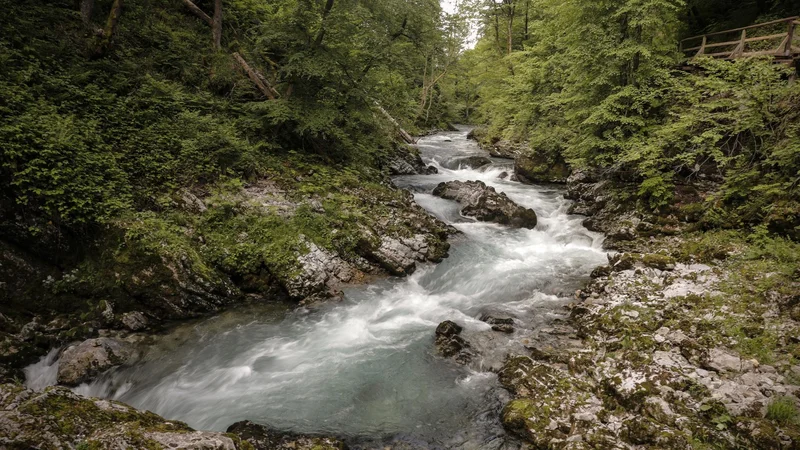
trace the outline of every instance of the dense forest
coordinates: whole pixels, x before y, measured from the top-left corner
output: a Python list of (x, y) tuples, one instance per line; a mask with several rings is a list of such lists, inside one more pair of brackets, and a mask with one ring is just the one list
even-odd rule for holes
[[(679, 52), (679, 42), (686, 37), (794, 16), (800, 6), (795, 2), (753, 2), (699, 1), (553, 2), (536, 0), (474, 3), (482, 32), (476, 48), (463, 55), (463, 72), (455, 76), (463, 116), (489, 124), (484, 141), (523, 143), (527, 154), (534, 157), (530, 169), (545, 179), (566, 162), (573, 168), (599, 170), (606, 178), (638, 184), (634, 195), (643, 207), (658, 211), (696, 215), (704, 227), (733, 228), (763, 224), (772, 231), (797, 237), (798, 216), (797, 177), (800, 161), (798, 134), (798, 86), (785, 81), (795, 75), (796, 67), (773, 64), (772, 57), (744, 59), (732, 63), (700, 58), (684, 68), (686, 54)], [(696, 183), (720, 184), (713, 194), (704, 197), (705, 202), (680, 205), (675, 188)], [(755, 31), (761, 35), (785, 32), (786, 23)], [(766, 44), (775, 48), (778, 41)]]
[[(0, 423), (0, 447), (107, 448), (110, 442), (133, 448), (160, 448), (172, 442), (152, 433), (189, 433), (189, 426), (146, 413), (120, 412), (57, 387), (43, 400), (31, 400), (29, 366), (53, 350), (62, 361), (54, 384), (77, 387), (116, 367), (134, 365), (133, 345), (151, 345), (181, 321), (206, 317), (243, 305), (281, 304), (313, 310), (351, 301), (344, 290), (390, 276), (402, 277), (446, 260), (452, 247), (475, 237), (460, 220), (493, 222), (492, 239), (505, 239), (524, 215), (526, 232), (546, 234), (577, 219), (582, 243), (532, 240), (546, 252), (557, 248), (570, 270), (584, 270), (566, 253), (602, 235), (603, 265), (580, 274), (580, 291), (557, 274), (524, 290), (576, 302), (542, 314), (558, 318), (546, 323), (464, 309), (454, 316), (484, 324), (482, 331), (520, 336), (513, 345), (492, 344), (499, 355), (476, 357), (495, 337), (465, 341), (461, 325), (446, 320), (435, 329), (435, 353), (477, 372), (489, 372), (506, 394), (486, 407), (503, 436), (456, 446), (445, 440), (416, 444), (401, 432), (363, 445), (361, 435), (324, 440), (285, 433), (254, 441), (249, 431), (203, 438), (232, 440), (228, 448), (324, 448), (369, 447), (440, 448), (794, 448), (800, 443), (800, 167), (800, 21), (800, 0), (462, 0), (442, 3), (433, 0), (0, 0), (0, 382), (0, 410), (19, 415)], [(515, 205), (528, 193), (502, 194), (503, 182), (535, 190), (536, 202), (550, 195), (571, 203), (543, 213)], [(424, 151), (448, 151), (467, 129), (477, 152), (448, 166)], [(461, 203), (478, 200), (453, 221), (418, 199), (431, 195)], [(83, 369), (65, 373), (66, 355), (81, 343), (107, 353), (85, 357)], [(402, 181), (403, 176), (451, 175), (436, 186)], [(513, 334), (535, 322), (547, 336)], [(116, 422), (127, 424), (124, 438), (103, 431)], [(707, 44), (728, 52), (731, 57), (705, 56)], [(411, 280), (416, 296), (432, 274)], [(508, 267), (540, 253), (510, 256)]]

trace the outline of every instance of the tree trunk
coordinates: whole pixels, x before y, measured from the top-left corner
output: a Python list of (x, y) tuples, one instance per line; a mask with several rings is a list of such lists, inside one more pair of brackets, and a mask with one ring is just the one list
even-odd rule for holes
[[(204, 21), (210, 26), (214, 27), (214, 20), (193, 3), (191, 0), (182, 0), (184, 4), (188, 7), (188, 9), (198, 17)], [(221, 14), (220, 19), (221, 21)]]
[(495, 39), (498, 49), (502, 54), (502, 46), (500, 41), (499, 32), (499, 14), (496, 3), (492, 0), (491, 1), (493, 7), (493, 11), (495, 22), (494, 20)]
[(214, 16), (212, 22), (212, 28), (214, 48), (218, 50), (222, 49), (221, 48), (222, 28), (222, 0), (215, 0)]
[(253, 69), (238, 52), (234, 52), (233, 55), (235, 59), (240, 66), (259, 90), (267, 97), (271, 100), (275, 100), (279, 95), (277, 91), (273, 88), (265, 77)]
[(321, 23), (320, 28), (314, 41), (314, 49), (318, 48), (322, 43), (324, 38), (325, 32), (325, 24), (326, 20), (332, 9), (334, 5), (334, 0), (327, 0), (325, 7), (323, 11)]
[(528, 41), (530, 37), (529, 30), (529, 14), (530, 0), (526, 0), (525, 12), (524, 33), (524, 41)]
[(84, 25), (89, 26), (91, 22), (92, 15), (94, 7), (94, 0), (82, 0), (80, 6), (81, 18)]
[(98, 55), (103, 55), (110, 49), (114, 35), (115, 35), (118, 28), (119, 20), (121, 16), (123, 5), (123, 0), (114, 0), (111, 11), (108, 17), (101, 41), (97, 51)]
[(397, 120), (393, 118), (389, 112), (387, 111), (375, 100), (374, 102), (377, 109), (398, 129), (398, 133), (403, 140), (408, 144), (416, 144), (416, 142), (413, 138), (408, 132), (404, 130)]

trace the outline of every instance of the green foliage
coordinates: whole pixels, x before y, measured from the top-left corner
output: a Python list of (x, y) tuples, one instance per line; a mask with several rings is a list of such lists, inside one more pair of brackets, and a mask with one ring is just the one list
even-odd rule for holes
[(781, 425), (789, 425), (797, 422), (799, 415), (795, 401), (789, 397), (779, 397), (774, 400), (768, 405), (766, 417)]
[[(765, 223), (770, 231), (800, 237), (800, 177), (800, 85), (786, 83), (791, 71), (765, 58), (742, 59), (732, 62), (707, 59), (694, 61), (688, 70), (678, 70), (682, 57), (677, 51), (679, 38), (684, 34), (687, 9), (699, 4), (680, 0), (572, 1), (537, 0), (517, 1), (498, 6), (496, 2), (477, 2), (483, 29), (477, 47), (462, 58), (461, 83), (473, 83), (479, 99), (462, 98), (476, 110), (475, 119), (488, 125), (487, 141), (503, 139), (526, 144), (534, 157), (559, 154), (576, 168), (594, 169), (613, 181), (636, 184), (640, 207), (664, 213), (672, 211), (678, 185), (713, 182), (714, 190), (705, 196), (701, 224), (708, 228), (737, 228)], [(512, 30), (513, 51), (508, 54), (503, 44)], [(513, 3), (518, 11), (509, 29), (509, 7)], [(711, 12), (711, 1), (699, 8)]]
[[(76, 5), (70, 1), (20, 3), (0, 0), (4, 13), (0, 23), (4, 31), (0, 44), (0, 202), (4, 208), (3, 221), (22, 216), (40, 218), (63, 231), (83, 231), (141, 211), (159, 211), (168, 197), (180, 188), (213, 184), (224, 178), (252, 179), (264, 175), (270, 158), (286, 152), (325, 155), (322, 164), (358, 162), (373, 166), (395, 131), (374, 113), (374, 103), (381, 103), (406, 125), (418, 120), (417, 102), (425, 81), (417, 78), (425, 64), (443, 64), (430, 52), (447, 39), (440, 7), (435, 0), (375, 2), (337, 0), (327, 14), (320, 2), (235, 0), (225, 3), (225, 26), (222, 52), (213, 51), (208, 26), (188, 12), (180, 2), (143, 1), (126, 4), (110, 53), (98, 59), (91, 28), (103, 24), (112, 2), (97, 0), (90, 25), (82, 24)], [(267, 102), (230, 56), (236, 50), (275, 87), (282, 98)], [(427, 111), (430, 124), (446, 121), (447, 108), (440, 105)]]

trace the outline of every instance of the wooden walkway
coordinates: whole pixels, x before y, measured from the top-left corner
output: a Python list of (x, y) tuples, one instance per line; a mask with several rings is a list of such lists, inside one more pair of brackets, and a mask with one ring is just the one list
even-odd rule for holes
[(776, 62), (782, 63), (793, 64), (800, 58), (800, 17), (792, 17), (784, 19), (737, 29), (690, 37), (681, 41), (680, 50), (690, 59), (705, 56), (728, 60), (756, 56), (773, 56)]

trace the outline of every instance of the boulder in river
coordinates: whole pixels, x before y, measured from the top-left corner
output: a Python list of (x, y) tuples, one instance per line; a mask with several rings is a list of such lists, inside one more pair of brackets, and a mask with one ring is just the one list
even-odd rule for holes
[(498, 317), (487, 314), (485, 314), (480, 317), (480, 320), (492, 326), (492, 330), (495, 331), (509, 334), (514, 332), (514, 321), (512, 318)]
[(128, 342), (112, 338), (102, 337), (88, 340), (68, 347), (62, 354), (59, 362), (58, 375), (58, 383), (66, 385), (77, 385), (88, 380), (104, 371), (116, 366), (128, 363), (135, 359), (137, 353), (135, 347)]
[(477, 156), (461, 157), (450, 160), (443, 164), (446, 168), (454, 170), (465, 167), (468, 167), (472, 169), (477, 169), (491, 164), (493, 162), (488, 157), (475, 155)]
[(451, 200), (455, 200), (463, 205), (462, 214), (483, 221), (493, 222), (518, 228), (534, 229), (537, 223), (537, 216), (533, 210), (517, 205), (504, 193), (499, 193), (493, 188), (480, 181), (452, 181), (437, 185), (432, 195)]
[(290, 449), (299, 450), (342, 450), (347, 448), (344, 442), (337, 438), (311, 435), (303, 435), (292, 433), (276, 431), (266, 426), (257, 424), (249, 421), (242, 421), (233, 424), (227, 430), (227, 432), (235, 435), (251, 445), (256, 450)]
[(463, 330), (461, 326), (451, 321), (444, 321), (438, 325), (435, 333), (436, 335), (435, 344), (438, 352), (443, 356), (449, 358), (454, 358), (459, 364), (466, 364), (470, 362), (473, 357), (470, 344), (460, 335)]

